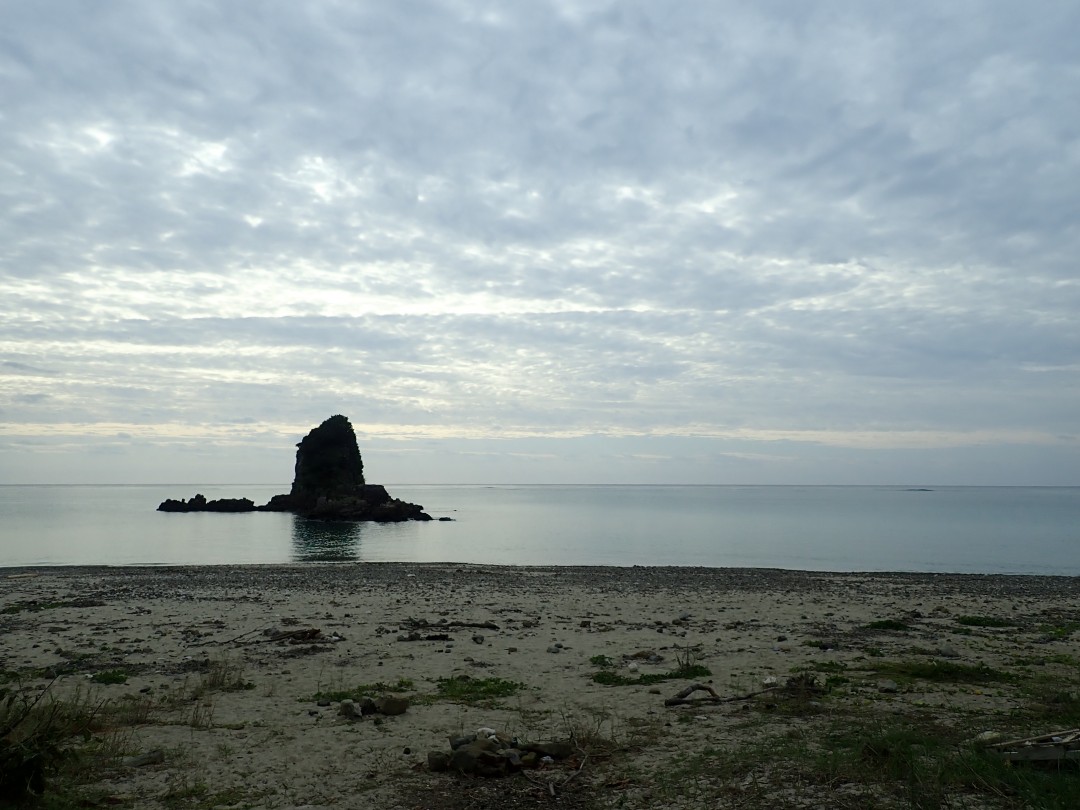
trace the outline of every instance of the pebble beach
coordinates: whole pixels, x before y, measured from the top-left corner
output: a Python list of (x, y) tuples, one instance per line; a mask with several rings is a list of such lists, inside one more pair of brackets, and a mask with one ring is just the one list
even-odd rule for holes
[[(664, 794), (659, 774), (668, 774), (695, 751), (743, 744), (770, 732), (807, 729), (841, 707), (892, 714), (936, 712), (945, 721), (1013, 731), (1026, 692), (976, 683), (931, 683), (884, 668), (883, 662), (937, 662), (1074, 679), (1080, 644), (1080, 578), (986, 575), (824, 573), (758, 569), (510, 567), (391, 563), (225, 567), (0, 569), (0, 670), (9, 686), (138, 707), (139, 717), (94, 732), (119, 738), (115, 759), (94, 776), (92, 787), (112, 804), (152, 808), (178, 807), (178, 797), (199, 798), (195, 807), (277, 808), (535, 806), (558, 800), (561, 806), (700, 806), (686, 790)], [(495, 779), (432, 768), (432, 756), (483, 728), (519, 744), (571, 743), (575, 756)], [(785, 683), (801, 672), (812, 686), (808, 711), (797, 717), (776, 713)], [(591, 754), (582, 741), (586, 732), (620, 752), (618, 759)], [(665, 706), (667, 699), (696, 684), (701, 702)], [(802, 806), (830, 806), (808, 786)], [(388, 708), (358, 710), (365, 697)]]

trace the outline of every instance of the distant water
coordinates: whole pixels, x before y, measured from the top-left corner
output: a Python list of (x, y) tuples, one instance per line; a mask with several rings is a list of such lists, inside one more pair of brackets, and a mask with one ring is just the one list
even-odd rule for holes
[(392, 495), (421, 504), (435, 517), (448, 516), (456, 521), (381, 525), (312, 522), (284, 514), (167, 514), (154, 511), (165, 497), (189, 497), (198, 490), (209, 498), (247, 496), (260, 503), (286, 487), (276, 486), (0, 486), (0, 566), (58, 565), (209, 564), (312, 562), (331, 560), (445, 562), (527, 565), (662, 565), (850, 571), (911, 571), (1080, 575), (1080, 488), (936, 488), (926, 492), (899, 487), (675, 486), (389, 486)]

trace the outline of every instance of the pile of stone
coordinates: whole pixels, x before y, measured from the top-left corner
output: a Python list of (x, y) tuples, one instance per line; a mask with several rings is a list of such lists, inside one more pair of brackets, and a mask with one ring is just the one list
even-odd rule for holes
[(358, 702), (348, 699), (341, 701), (337, 712), (342, 716), (348, 719), (355, 719), (377, 713), (389, 716), (403, 715), (407, 710), (409, 705), (408, 699), (400, 696), (385, 696), (375, 699), (368, 697), (363, 698)]
[(433, 751), (428, 753), (428, 765), (431, 771), (438, 772), (448, 771), (485, 777), (502, 777), (524, 769), (541, 768), (571, 757), (575, 747), (568, 741), (526, 742), (502, 732), (484, 727), (469, 735), (449, 738), (451, 752)]

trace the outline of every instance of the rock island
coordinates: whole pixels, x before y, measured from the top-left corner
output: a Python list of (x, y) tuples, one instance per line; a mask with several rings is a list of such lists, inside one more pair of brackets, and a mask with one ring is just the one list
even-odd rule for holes
[(208, 500), (199, 493), (188, 500), (167, 499), (158, 506), (158, 512), (236, 512), (269, 511), (288, 512), (310, 518), (329, 520), (396, 522), (411, 520), (432, 520), (420, 505), (405, 502), (391, 497), (383, 485), (366, 483), (361, 456), (353, 427), (344, 415), (334, 415), (309, 432), (297, 446), (294, 480), (290, 492), (274, 496), (268, 503), (258, 506), (248, 498)]

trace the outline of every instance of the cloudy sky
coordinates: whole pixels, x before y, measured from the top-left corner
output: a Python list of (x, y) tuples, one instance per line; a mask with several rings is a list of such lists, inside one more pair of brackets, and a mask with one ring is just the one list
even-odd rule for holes
[(252, 2), (6, 1), (0, 28), (0, 482), (290, 482), (294, 442), (326, 416), (344, 412), (356, 426), (370, 479), (391, 483), (556, 482), (1080, 484), (1080, 7), (1072, 0), (954, 2), (613, 2), (609, 0)]

